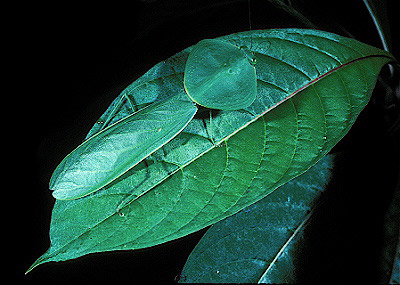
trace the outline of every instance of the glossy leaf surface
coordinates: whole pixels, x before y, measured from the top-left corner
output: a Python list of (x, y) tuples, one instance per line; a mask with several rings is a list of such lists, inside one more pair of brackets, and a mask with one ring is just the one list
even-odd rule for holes
[(302, 240), (303, 232), (313, 212), (313, 208), (318, 204), (318, 199), (328, 183), (331, 175), (330, 171), (333, 164), (333, 155), (327, 155), (305, 173), (278, 188), (271, 194), (254, 204), (220, 222), (213, 225), (202, 238), (190, 255), (183, 269), (180, 281), (184, 283), (273, 283), (296, 283), (296, 260), (302, 258), (298, 254), (302, 249)]
[[(388, 53), (356, 41), (320, 31), (293, 29), (282, 29), (239, 33), (219, 38), (236, 46), (248, 46), (252, 39), (252, 51), (256, 56), (257, 82), (257, 96), (253, 104), (243, 110), (206, 113), (195, 117), (180, 134), (141, 163), (99, 191), (80, 199), (68, 201), (57, 200), (54, 207), (50, 231), (51, 245), (48, 251), (36, 261), (33, 267), (44, 262), (68, 260), (93, 252), (142, 248), (152, 246), (184, 236), (223, 219), (258, 201), (279, 187), (307, 170), (326, 154), (348, 131), (358, 115), (367, 103), (375, 84), (377, 76), (382, 66), (393, 59)], [(147, 105), (181, 93), (183, 89), (183, 72), (190, 47), (157, 65), (122, 92), (100, 119), (108, 125)], [(103, 127), (96, 124), (88, 136), (92, 136)]]

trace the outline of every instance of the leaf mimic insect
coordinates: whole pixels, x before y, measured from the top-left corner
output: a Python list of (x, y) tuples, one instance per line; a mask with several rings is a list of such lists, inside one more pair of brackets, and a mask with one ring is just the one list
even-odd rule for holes
[(185, 69), (184, 78), (184, 87), (189, 97), (198, 104), (208, 108), (224, 110), (236, 110), (245, 108), (252, 104), (255, 99), (257, 92), (256, 71), (253, 65), (249, 61), (249, 57), (245, 50), (223, 41), (210, 39), (200, 41), (197, 45), (195, 45), (188, 58)]
[(102, 130), (85, 141), (62, 160), (54, 172), (50, 180), (50, 189), (54, 190), (53, 196), (58, 199), (75, 199), (85, 196), (102, 188), (122, 175), (152, 153), (164, 145), (182, 131), (191, 120), (197, 111), (196, 107), (183, 92), (163, 101), (152, 104), (130, 115)]
[(111, 183), (171, 140), (181, 132), (193, 118), (198, 109), (193, 102), (208, 108), (224, 110), (236, 110), (248, 107), (255, 99), (257, 91), (255, 69), (246, 51), (226, 42), (217, 40), (205, 39), (194, 46), (186, 62), (184, 78), (184, 87), (187, 94), (181, 93), (176, 94), (162, 101), (156, 102), (126, 117), (102, 130), (85, 141), (63, 159), (54, 172), (50, 180), (50, 188), (55, 198), (65, 200), (81, 198), (98, 190)]

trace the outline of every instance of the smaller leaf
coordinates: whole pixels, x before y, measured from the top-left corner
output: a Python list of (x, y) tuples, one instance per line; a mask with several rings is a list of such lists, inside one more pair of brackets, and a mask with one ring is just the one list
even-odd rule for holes
[(181, 282), (205, 282), (254, 283), (258, 282), (265, 283), (272, 283), (295, 282), (295, 269), (293, 263), (297, 252), (301, 246), (302, 233), (313, 212), (317, 200), (330, 178), (330, 172), (333, 162), (333, 155), (327, 155), (305, 173), (282, 186), (265, 198), (230, 217), (212, 226), (206, 233), (195, 248), (189, 257), (182, 272)]

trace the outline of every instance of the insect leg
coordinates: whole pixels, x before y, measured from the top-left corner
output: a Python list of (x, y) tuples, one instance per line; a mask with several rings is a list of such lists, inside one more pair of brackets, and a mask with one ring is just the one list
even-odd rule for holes
[(118, 102), (114, 107), (103, 124), (102, 125), (101, 129), (99, 131), (103, 130), (110, 122), (117, 112), (119, 108), (123, 105), (123, 101), (127, 99), (126, 98), (123, 94)]
[[(131, 194), (123, 200), (122, 201), (118, 206), (116, 210), (117, 213), (121, 215), (121, 211), (123, 208), (131, 203), (142, 195), (146, 193), (147, 191), (145, 192), (137, 193), (133, 193)], [(169, 173), (167, 175), (159, 181), (155, 183), (155, 187), (160, 183), (167, 177), (168, 177), (174, 173), (181, 171), (184, 176), (184, 172), (183, 165), (170, 161), (163, 161), (163, 162), (177, 166), (178, 167), (171, 171), (171, 169), (164, 168), (165, 171)], [(144, 178), (142, 183), (150, 179), (150, 176), (149, 171), (146, 171), (146, 177)], [(144, 163), (147, 168), (148, 163), (144, 161)]]

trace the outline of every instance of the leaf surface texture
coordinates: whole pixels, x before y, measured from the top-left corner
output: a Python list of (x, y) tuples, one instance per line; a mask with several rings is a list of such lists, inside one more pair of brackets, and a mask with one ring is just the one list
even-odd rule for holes
[(333, 162), (333, 155), (327, 155), (305, 173), (281, 186), (272, 193), (258, 202), (215, 224), (207, 231), (190, 255), (181, 274), (181, 282), (196, 283), (265, 283), (269, 284), (294, 283), (299, 282), (296, 278), (296, 264), (304, 262), (301, 255), (305, 228), (319, 202), (318, 201), (330, 179)]
[[(95, 252), (144, 248), (179, 238), (217, 222), (260, 200), (280, 186), (306, 171), (325, 155), (348, 131), (368, 101), (382, 65), (394, 60), (388, 53), (357, 41), (321, 31), (294, 29), (247, 31), (218, 38), (239, 46), (251, 46), (256, 60), (257, 86), (257, 96), (253, 104), (245, 109), (235, 111), (199, 112), (181, 133), (168, 143), (108, 186), (88, 196), (73, 201), (55, 201), (50, 231), (51, 247), (33, 266), (44, 262), (66, 260)], [(103, 128), (152, 103), (181, 93), (183, 89), (183, 74), (190, 47), (155, 66), (124, 90), (115, 100), (87, 136), (92, 136)]]

